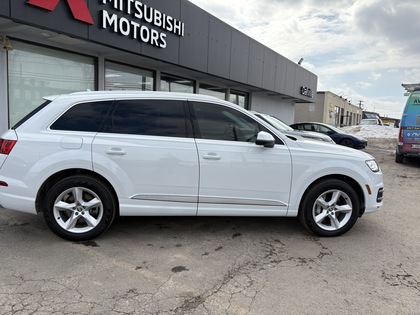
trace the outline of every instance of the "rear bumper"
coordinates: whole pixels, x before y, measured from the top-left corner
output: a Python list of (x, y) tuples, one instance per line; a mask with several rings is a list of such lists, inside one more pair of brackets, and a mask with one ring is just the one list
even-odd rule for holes
[(35, 206), (35, 200), (34, 198), (24, 197), (20, 195), (16, 195), (7, 193), (1, 190), (5, 190), (1, 188), (0, 192), (0, 208), (5, 208), (11, 210), (33, 214), (37, 214), (37, 212)]
[[(411, 144), (398, 144), (397, 147), (397, 153), (406, 156), (415, 156), (420, 157), (420, 149), (420, 144), (413, 144), (409, 143)], [(418, 145), (419, 147), (419, 148), (413, 148), (413, 145)]]

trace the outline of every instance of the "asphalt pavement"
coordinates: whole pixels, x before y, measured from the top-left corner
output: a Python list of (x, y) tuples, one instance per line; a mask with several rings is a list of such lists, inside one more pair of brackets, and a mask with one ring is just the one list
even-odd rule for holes
[(49, 231), (42, 217), (0, 209), (0, 314), (143, 314), (167, 315), (184, 314), (241, 314), (245, 315), (286, 314), (420, 314), (420, 193), (420, 161), (411, 160), (404, 164), (395, 164), (392, 149), (379, 143), (366, 149), (377, 158), (384, 172), (385, 185), (385, 202), (381, 211), (363, 216), (349, 233), (337, 238), (320, 238), (310, 234), (295, 218), (236, 218), (128, 217), (118, 219), (108, 231), (93, 241), (77, 243), (62, 240)]

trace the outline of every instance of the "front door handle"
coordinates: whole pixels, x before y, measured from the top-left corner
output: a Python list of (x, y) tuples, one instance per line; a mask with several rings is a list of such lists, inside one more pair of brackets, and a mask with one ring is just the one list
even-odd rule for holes
[(124, 155), (128, 152), (122, 150), (121, 148), (117, 148), (116, 147), (106, 150), (106, 154), (111, 155)]

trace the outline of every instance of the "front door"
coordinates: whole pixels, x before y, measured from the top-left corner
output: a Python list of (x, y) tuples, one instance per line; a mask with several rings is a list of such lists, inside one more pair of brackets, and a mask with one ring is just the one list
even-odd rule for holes
[(196, 118), (199, 135), (196, 139), (200, 166), (199, 199), (198, 215), (207, 215), (282, 216), (287, 214), (291, 181), (291, 159), (288, 147), (279, 141), (273, 148), (266, 148), (255, 144), (256, 134), (264, 128), (251, 117), (233, 108), (198, 102), (193, 102), (192, 107)]

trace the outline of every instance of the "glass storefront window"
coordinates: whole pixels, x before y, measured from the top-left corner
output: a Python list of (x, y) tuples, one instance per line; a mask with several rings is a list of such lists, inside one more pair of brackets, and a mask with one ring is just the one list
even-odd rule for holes
[(154, 76), (152, 71), (142, 69), (116, 63), (112, 62), (105, 62), (105, 90), (132, 90), (153, 91), (154, 87)]
[(160, 90), (163, 91), (171, 92), (175, 92), (194, 93), (194, 81), (170, 75), (165, 74), (161, 74), (161, 86)]
[(206, 84), (202, 83), (200, 83), (199, 88), (199, 94), (202, 94), (216, 97), (220, 99), (225, 100), (225, 93), (226, 95), (225, 89), (219, 87)]
[(94, 58), (89, 57), (15, 41), (12, 42), (13, 50), (8, 52), (9, 120), (9, 125), (12, 126), (33, 109), (39, 105), (43, 96), (60, 94), (86, 90), (95, 90), (95, 62)]
[(248, 109), (248, 94), (244, 92), (235, 91), (231, 90), (230, 93), (229, 97), (229, 101), (242, 107)]

